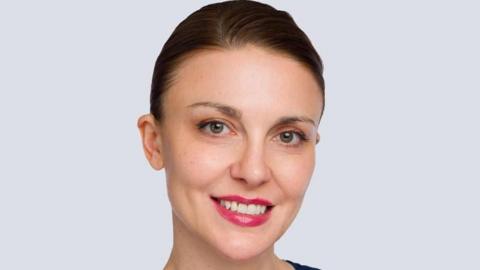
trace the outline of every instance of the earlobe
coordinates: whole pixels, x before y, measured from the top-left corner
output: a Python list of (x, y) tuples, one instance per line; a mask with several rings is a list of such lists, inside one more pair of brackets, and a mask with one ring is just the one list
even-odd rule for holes
[(156, 170), (160, 170), (164, 167), (161, 145), (161, 138), (160, 129), (157, 124), (153, 115), (149, 114), (145, 114), (138, 119), (137, 124), (139, 130), (144, 151), (146, 157), (151, 166)]

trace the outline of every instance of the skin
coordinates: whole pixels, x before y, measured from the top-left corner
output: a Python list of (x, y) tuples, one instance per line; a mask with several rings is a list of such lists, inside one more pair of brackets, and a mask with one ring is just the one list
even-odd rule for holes
[[(192, 55), (178, 67), (175, 83), (165, 94), (162, 123), (157, 122), (150, 113), (139, 117), (138, 124), (145, 154), (152, 167), (157, 170), (165, 169), (168, 194), (172, 209), (174, 240), (171, 256), (164, 269), (294, 269), (274, 254), (274, 244), (287, 229), (297, 214), (314, 169), (315, 161), (315, 146), (319, 138), (317, 130), (323, 104), (319, 87), (310, 71), (297, 61), (283, 55), (251, 45), (238, 49), (203, 50)], [(209, 196), (221, 196), (229, 194), (237, 194), (247, 198), (265, 198), (274, 204), (270, 219), (260, 227), (242, 227), (231, 223), (219, 216)], [(200, 123), (213, 120), (222, 122), (199, 127)], [(278, 123), (279, 119), (288, 117), (297, 120)], [(308, 140), (302, 141), (296, 132), (303, 132)]]

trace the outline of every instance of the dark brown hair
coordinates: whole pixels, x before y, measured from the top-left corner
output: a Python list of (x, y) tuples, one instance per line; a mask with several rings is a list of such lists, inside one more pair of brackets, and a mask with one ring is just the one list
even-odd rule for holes
[(164, 94), (174, 81), (175, 72), (180, 63), (193, 53), (208, 48), (233, 49), (240, 48), (248, 44), (254, 45), (283, 54), (296, 60), (305, 65), (313, 74), (320, 87), (324, 99), (323, 64), (318, 54), (305, 33), (298, 27), (289, 13), (274, 8), (266, 4), (245, 0), (233, 0), (207, 5), (192, 13), (177, 26), (163, 47), (156, 61), (152, 80), (150, 100), (150, 111), (158, 121), (162, 121), (162, 98)]

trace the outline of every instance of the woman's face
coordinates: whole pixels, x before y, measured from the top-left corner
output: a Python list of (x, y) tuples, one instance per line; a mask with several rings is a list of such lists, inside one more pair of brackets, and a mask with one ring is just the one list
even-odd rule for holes
[(166, 173), (169, 198), (173, 209), (174, 225), (198, 241), (205, 243), (229, 258), (238, 260), (250, 258), (272, 250), (274, 242), (285, 232), (298, 212), (315, 165), (315, 147), (318, 137), (317, 128), (323, 102), (319, 87), (310, 71), (295, 60), (254, 46), (248, 46), (235, 50), (204, 50), (193, 55), (180, 65), (174, 85), (166, 92), (164, 99), (164, 119), (159, 128), (158, 148)]

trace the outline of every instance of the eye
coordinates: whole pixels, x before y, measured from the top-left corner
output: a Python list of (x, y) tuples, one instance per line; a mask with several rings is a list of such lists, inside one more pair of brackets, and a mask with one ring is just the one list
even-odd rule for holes
[(223, 132), (225, 134), (229, 132), (230, 130), (226, 124), (222, 122), (217, 120), (213, 120), (213, 121), (202, 122), (197, 125), (200, 130), (204, 132), (209, 133), (215, 136), (223, 134), (221, 133)]
[(279, 134), (279, 137), (281, 142), (289, 147), (293, 147), (300, 146), (303, 142), (308, 140), (303, 132), (293, 131), (295, 130), (288, 130), (290, 131), (285, 131)]

